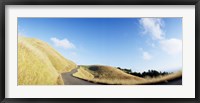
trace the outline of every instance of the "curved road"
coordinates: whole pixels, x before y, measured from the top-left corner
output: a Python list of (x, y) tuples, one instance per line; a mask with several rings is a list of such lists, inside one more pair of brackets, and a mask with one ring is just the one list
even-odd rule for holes
[(86, 80), (79, 79), (73, 76), (72, 74), (76, 73), (78, 68), (75, 68), (77, 69), (73, 69), (71, 72), (63, 73), (61, 74), (65, 85), (97, 85), (99, 84), (88, 82), (90, 81), (84, 81)]
[[(74, 69), (70, 72), (64, 73), (61, 74), (65, 85), (99, 85), (101, 84), (94, 83), (84, 80), (74, 77), (72, 74), (76, 73), (78, 68), (80, 67), (78, 67)], [(145, 85), (182, 85), (182, 77), (180, 78), (176, 78), (178, 79), (171, 80), (167, 82), (152, 83), (148, 84), (142, 84)]]

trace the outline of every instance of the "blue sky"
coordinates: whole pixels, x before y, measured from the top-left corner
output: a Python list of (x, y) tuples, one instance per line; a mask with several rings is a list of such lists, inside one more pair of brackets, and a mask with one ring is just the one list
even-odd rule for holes
[(54, 48), (66, 58), (71, 60), (81, 65), (87, 65), (96, 64), (107, 65), (124, 68), (129, 68), (135, 71), (142, 71), (150, 69), (153, 69), (161, 71), (174, 71), (182, 67), (182, 18), (18, 18), (18, 35), (35, 38), (42, 40), (46, 42)]

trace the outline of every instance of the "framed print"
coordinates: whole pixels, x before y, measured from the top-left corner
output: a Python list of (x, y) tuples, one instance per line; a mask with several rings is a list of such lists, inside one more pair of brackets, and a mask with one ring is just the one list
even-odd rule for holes
[(145, 0), (122, 1), (118, 0), (111, 1), (101, 0), (93, 0), (95, 1), (86, 0), (82, 1), (78, 0), (73, 1), (67, 0), (43, 0), (39, 1), (11, 0), (6, 1), (1, 1), (1, 54), (2, 58), (1, 67), (1, 101), (6, 103), (21, 102), (85, 102), (111, 102), (158, 103), (162, 102), (167, 103), (195, 103), (200, 102), (199, 95), (199, 66), (198, 62), (199, 56), (199, 14), (200, 4), (199, 0), (178, 0), (174, 1), (170, 0), (166, 1), (153, 0), (149, 1)]

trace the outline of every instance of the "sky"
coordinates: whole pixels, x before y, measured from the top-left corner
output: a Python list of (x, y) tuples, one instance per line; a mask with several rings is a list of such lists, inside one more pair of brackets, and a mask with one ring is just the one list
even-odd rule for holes
[(40, 39), (46, 42), (55, 49), (66, 58), (73, 61), (79, 65), (94, 65), (92, 64), (107, 65), (117, 67), (125, 68), (140, 72), (152, 69), (160, 71), (176, 71), (182, 68), (182, 18), (18, 18), (18, 36), (22, 36)]

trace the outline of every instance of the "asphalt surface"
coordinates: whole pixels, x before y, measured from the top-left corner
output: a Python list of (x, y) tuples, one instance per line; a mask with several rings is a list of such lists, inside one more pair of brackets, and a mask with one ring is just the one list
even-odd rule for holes
[(65, 85), (98, 85), (98, 84), (87, 81), (74, 77), (72, 74), (76, 73), (78, 68), (75, 68), (77, 69), (73, 69), (71, 72), (63, 73), (61, 74)]

